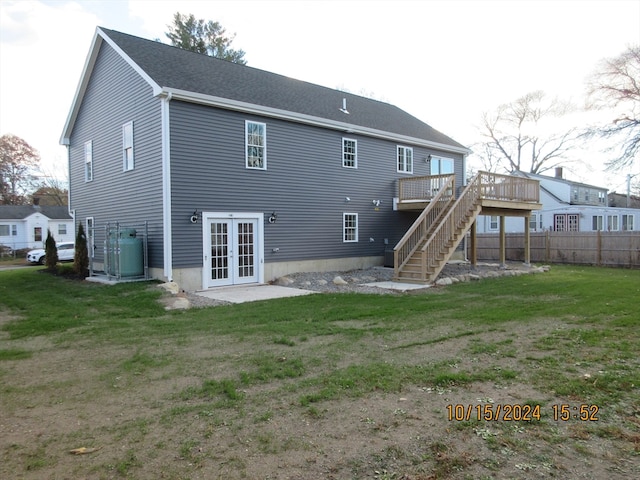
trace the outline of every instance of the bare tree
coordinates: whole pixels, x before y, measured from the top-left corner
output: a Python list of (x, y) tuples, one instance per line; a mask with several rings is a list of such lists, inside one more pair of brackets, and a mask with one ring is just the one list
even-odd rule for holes
[(574, 147), (578, 136), (576, 128), (570, 128), (557, 132), (557, 120), (574, 110), (570, 104), (555, 99), (549, 100), (543, 91), (535, 91), (507, 104), (500, 105), (493, 113), (483, 113), (480, 130), (483, 140), (474, 150), (475, 155), (479, 157), (485, 168), (490, 167), (494, 171), (501, 169), (508, 172), (525, 171), (532, 173), (542, 173), (570, 160), (569, 153)]
[(640, 156), (640, 45), (630, 47), (620, 55), (614, 58), (604, 59), (589, 80), (587, 108), (599, 110), (611, 110), (613, 118), (607, 123), (590, 129), (589, 135), (612, 140), (617, 143), (607, 150), (612, 151), (617, 151), (616, 157), (607, 163), (609, 169), (616, 170), (632, 165)]
[(39, 164), (40, 158), (39, 153), (24, 140), (21, 138), (11, 134), (5, 134), (0, 139), (0, 204), (13, 205), (18, 205), (26, 203), (28, 201), (26, 193), (32, 188), (34, 180), (33, 173)]

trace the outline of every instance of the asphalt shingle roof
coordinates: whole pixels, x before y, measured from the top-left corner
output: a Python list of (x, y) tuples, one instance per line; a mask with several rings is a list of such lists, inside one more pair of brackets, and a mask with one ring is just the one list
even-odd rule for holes
[(35, 213), (41, 213), (50, 219), (55, 220), (68, 220), (72, 219), (68, 211), (68, 206), (45, 206), (35, 207), (32, 205), (0, 205), (0, 219), (7, 220), (21, 220)]
[[(108, 37), (160, 87), (175, 89), (242, 102), (349, 124), (464, 149), (464, 146), (399, 108), (387, 103), (332, 89), (262, 70), (222, 60), (104, 28), (99, 28)], [(340, 111), (344, 97), (347, 99), (348, 115)]]

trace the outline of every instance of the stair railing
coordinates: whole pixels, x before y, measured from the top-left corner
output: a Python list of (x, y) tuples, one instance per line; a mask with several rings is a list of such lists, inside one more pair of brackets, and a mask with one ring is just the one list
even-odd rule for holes
[(478, 207), (482, 189), (482, 172), (479, 172), (467, 185), (459, 197), (442, 218), (420, 250), (421, 260), (421, 279), (426, 280), (428, 276), (434, 276), (439, 271), (446, 261), (447, 249), (451, 248), (456, 234), (467, 227), (471, 218), (476, 216), (479, 211)]
[[(437, 224), (436, 221), (447, 206), (451, 204), (455, 198), (454, 189), (455, 175), (450, 175), (441, 180), (441, 187), (433, 197), (428, 205), (419, 216), (394, 248), (394, 275), (397, 277), (401, 268), (405, 265), (412, 255), (420, 245), (431, 228)], [(400, 199), (404, 198), (400, 195)]]

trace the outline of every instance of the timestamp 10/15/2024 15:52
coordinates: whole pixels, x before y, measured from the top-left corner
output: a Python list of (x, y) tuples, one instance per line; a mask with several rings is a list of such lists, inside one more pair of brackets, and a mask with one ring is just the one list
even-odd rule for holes
[[(450, 404), (446, 406), (447, 412), (447, 420), (452, 421), (469, 421), (473, 420), (482, 421), (540, 421), (542, 417), (542, 407), (538, 404), (500, 404), (491, 403), (487, 404)], [(584, 421), (598, 421), (599, 406), (594, 404), (581, 404), (577, 405), (561, 404), (552, 404), (551, 409), (551, 416), (554, 421), (567, 421), (571, 420)]]

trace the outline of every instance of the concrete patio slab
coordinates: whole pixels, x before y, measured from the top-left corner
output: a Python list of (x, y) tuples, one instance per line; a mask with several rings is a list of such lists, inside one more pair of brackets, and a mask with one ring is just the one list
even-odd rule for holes
[(224, 301), (232, 303), (241, 303), (273, 299), (299, 296), (313, 294), (318, 292), (307, 290), (278, 286), (273, 285), (248, 285), (224, 287), (214, 288), (209, 290), (194, 292), (197, 295), (216, 300)]
[(384, 281), (382, 282), (376, 282), (364, 284), (364, 285), (368, 286), (399, 291), (404, 292), (412, 290), (424, 289), (430, 287), (430, 285), (419, 284), (407, 283), (396, 282), (390, 281)]

